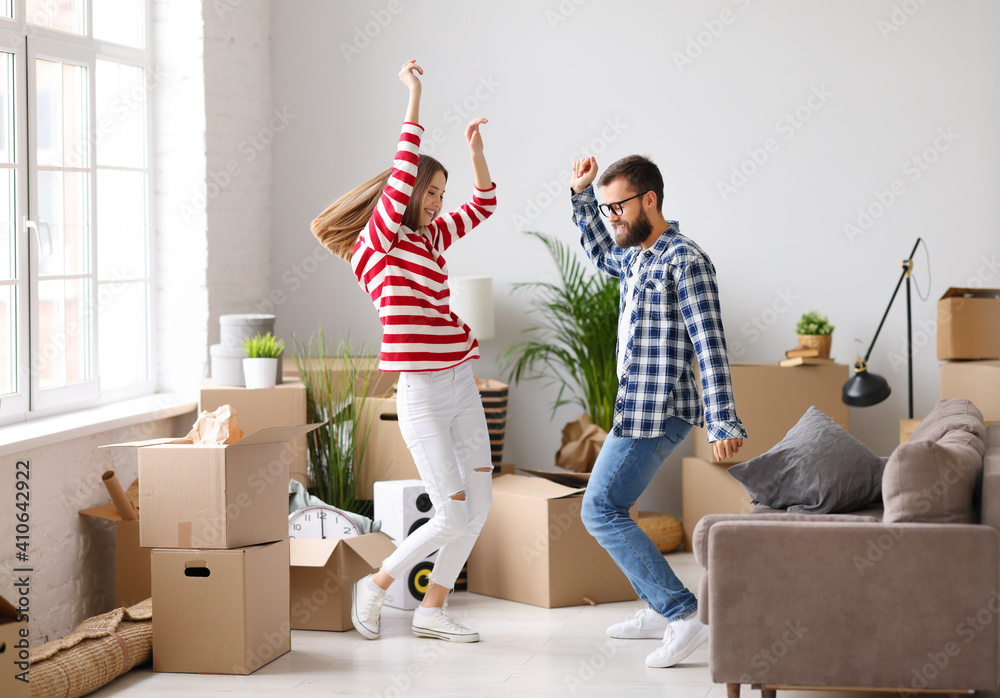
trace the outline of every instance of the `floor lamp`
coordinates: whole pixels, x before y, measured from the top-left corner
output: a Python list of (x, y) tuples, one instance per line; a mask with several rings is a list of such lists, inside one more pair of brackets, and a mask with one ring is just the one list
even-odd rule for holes
[[(481, 342), (495, 338), (495, 328), (492, 277), (463, 276), (465, 277), (454, 277), (449, 281), (452, 311), (470, 327), (474, 336)], [(487, 379), (483, 380), (477, 378), (476, 382), (480, 392), (487, 421), (493, 465), (501, 464), (505, 432), (509, 386), (499, 381)]]
[(902, 273), (864, 359), (857, 358), (854, 366), (856, 374), (844, 384), (842, 391), (842, 400), (846, 405), (858, 407), (865, 407), (877, 404), (885, 400), (892, 393), (888, 383), (881, 375), (870, 373), (867, 369), (867, 362), (883, 325), (902, 284), (906, 282), (907, 331), (906, 348), (908, 371), (908, 417), (913, 419), (913, 376), (912, 341), (911, 284), (910, 279), (913, 266), (913, 257), (922, 240), (918, 237), (909, 257), (902, 262)]

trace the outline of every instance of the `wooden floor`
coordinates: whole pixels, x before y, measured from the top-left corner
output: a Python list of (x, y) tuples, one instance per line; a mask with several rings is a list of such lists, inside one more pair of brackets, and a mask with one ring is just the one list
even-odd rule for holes
[[(517, 697), (556, 696), (669, 696), (673, 698), (725, 698), (726, 686), (712, 683), (709, 677), (707, 644), (681, 664), (667, 669), (648, 669), (643, 658), (660, 643), (654, 640), (614, 640), (605, 636), (606, 627), (629, 616), (642, 605), (638, 602), (547, 609), (461, 592), (449, 600), (449, 612), (480, 632), (481, 643), (460, 644), (413, 637), (409, 628), (412, 612), (384, 608), (381, 639), (368, 642), (355, 631), (339, 632), (292, 631), (292, 651), (246, 677), (153, 673), (149, 665), (134, 670), (91, 696), (206, 696), (215, 695), (308, 697), (338, 695), (396, 698), (403, 696)], [(691, 589), (697, 589), (700, 569), (688, 552), (666, 556), (682, 581)], [(779, 698), (886, 697), (887, 693), (778, 692)], [(757, 697), (760, 693), (743, 686), (743, 695)]]

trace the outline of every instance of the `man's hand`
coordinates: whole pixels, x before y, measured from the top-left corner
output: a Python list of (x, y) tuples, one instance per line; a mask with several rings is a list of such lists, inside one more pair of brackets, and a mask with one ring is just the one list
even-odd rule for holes
[(571, 188), (574, 193), (579, 193), (592, 184), (596, 177), (598, 172), (598, 166), (594, 157), (589, 157), (573, 161), (573, 175), (571, 181)]
[(741, 437), (736, 439), (729, 439), (716, 441), (712, 443), (714, 454), (718, 462), (736, 455), (743, 442)]

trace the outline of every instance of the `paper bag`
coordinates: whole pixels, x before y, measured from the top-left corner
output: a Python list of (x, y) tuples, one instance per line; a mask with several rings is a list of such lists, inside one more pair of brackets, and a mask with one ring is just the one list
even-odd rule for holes
[(226, 445), (234, 443), (245, 435), (236, 420), (236, 411), (228, 404), (224, 404), (214, 411), (201, 411), (194, 425), (185, 438), (191, 440), (193, 444), (206, 445)]
[(580, 415), (577, 420), (566, 425), (562, 433), (562, 445), (556, 455), (556, 465), (563, 468), (580, 472), (590, 472), (593, 467), (607, 434), (603, 429), (592, 423), (586, 415)]

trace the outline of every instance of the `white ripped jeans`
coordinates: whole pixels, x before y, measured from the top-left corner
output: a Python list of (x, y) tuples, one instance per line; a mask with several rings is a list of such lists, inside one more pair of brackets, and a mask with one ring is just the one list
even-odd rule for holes
[[(492, 501), (492, 467), (489, 435), (481, 398), (472, 373), (471, 360), (453, 368), (439, 371), (404, 372), (400, 374), (397, 391), (397, 407), (400, 429), (435, 509), (435, 516), (407, 537), (383, 563), (383, 570), (396, 580), (420, 560), (437, 550), (438, 555), (429, 581), (451, 589), (486, 520)], [(464, 491), (464, 501), (451, 498)]]

